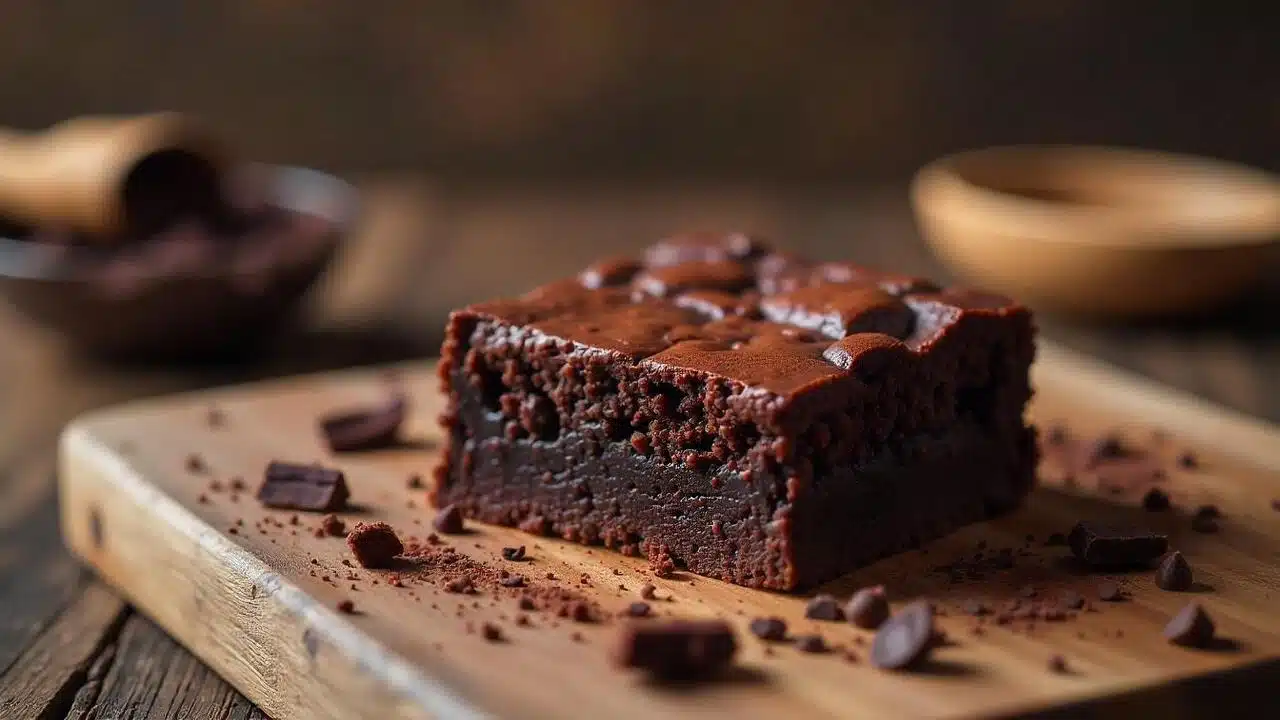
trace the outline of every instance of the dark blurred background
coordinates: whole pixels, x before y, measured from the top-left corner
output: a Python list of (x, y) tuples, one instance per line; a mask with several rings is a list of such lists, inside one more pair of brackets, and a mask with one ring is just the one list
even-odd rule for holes
[(307, 164), (344, 172), (412, 170), (447, 178), (731, 178), (741, 181), (902, 181), (920, 164), (951, 149), (1000, 143), (1057, 141), (1131, 144), (1210, 154), (1275, 168), (1280, 161), (1280, 13), (1266, 3), (1071, 2), (1064, 0), (945, 2), (538, 0), (367, 1), (5, 0), (0, 29), (0, 123), (36, 128), (81, 113), (181, 109), (210, 117), (254, 157)]

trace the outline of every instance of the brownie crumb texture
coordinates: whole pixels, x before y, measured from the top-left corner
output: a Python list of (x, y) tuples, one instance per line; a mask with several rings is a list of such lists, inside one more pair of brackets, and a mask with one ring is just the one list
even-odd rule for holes
[(359, 522), (347, 537), (347, 545), (360, 565), (367, 568), (385, 568), (390, 566), (395, 558), (404, 551), (404, 546), (392, 527), (384, 522), (375, 522), (369, 523)]

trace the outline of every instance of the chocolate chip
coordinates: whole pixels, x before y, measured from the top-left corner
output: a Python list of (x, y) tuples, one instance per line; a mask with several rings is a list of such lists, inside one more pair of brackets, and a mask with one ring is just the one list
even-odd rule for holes
[(334, 452), (347, 452), (369, 450), (387, 447), (395, 443), (399, 429), (405, 418), (408, 406), (407, 398), (397, 394), (382, 406), (339, 411), (322, 417), (319, 422), (320, 430), (329, 448)]
[(1078, 610), (1084, 607), (1085, 600), (1082, 594), (1073, 590), (1066, 590), (1060, 596), (1059, 601), (1063, 608), (1074, 610)]
[(635, 618), (641, 618), (650, 616), (651, 612), (651, 607), (647, 602), (637, 601), (629, 604), (623, 614)]
[(1142, 499), (1142, 506), (1146, 511), (1157, 512), (1168, 510), (1171, 506), (1171, 501), (1168, 494), (1158, 488), (1150, 488), (1144, 495)]
[(455, 505), (449, 505), (444, 508), (440, 509), (433, 519), (433, 526), (436, 531), (445, 534), (460, 534), (464, 532), (464, 523), (462, 511)]
[(1122, 600), (1122, 593), (1118, 584), (1114, 582), (1106, 581), (1099, 584), (1097, 590), (1098, 596), (1100, 600), (1111, 602)]
[(1193, 586), (1193, 571), (1181, 552), (1175, 551), (1166, 556), (1159, 565), (1155, 575), (1155, 583), (1161, 590), (1180, 592), (1188, 590)]
[(990, 607), (983, 601), (972, 599), (965, 602), (963, 608), (966, 613), (973, 616), (983, 616), (990, 613)]
[(1167, 551), (1168, 541), (1165, 535), (1143, 530), (1107, 526), (1083, 521), (1076, 524), (1069, 536), (1068, 540), (1074, 555), (1091, 567), (1127, 567), (1147, 565)]
[(512, 561), (520, 561), (526, 558), (526, 546), (522, 545), (517, 547), (504, 547), (501, 551), (502, 556), (505, 560)]
[(842, 619), (842, 614), (838, 602), (833, 596), (825, 594), (819, 594), (810, 599), (805, 608), (805, 617), (816, 620), (833, 621), (838, 621)]
[(752, 620), (749, 625), (750, 632), (761, 639), (769, 641), (781, 641), (786, 638), (787, 630), (787, 624), (783, 619), (776, 617), (759, 617)]
[(639, 594), (642, 599), (649, 600), (654, 600), (656, 597), (656, 588), (653, 584), (645, 583), (640, 589)]
[(1047, 664), (1049, 671), (1058, 674), (1063, 674), (1069, 671), (1065, 657), (1061, 655), (1052, 655), (1049, 659)]
[(266, 507), (277, 509), (286, 509), (310, 511), (334, 511), (343, 509), (349, 496), (343, 473), (335, 469), (324, 468), (318, 465), (304, 465), (273, 461), (266, 468), (264, 481), (257, 493), (257, 499)]
[(465, 594), (474, 591), (474, 583), (471, 577), (467, 576), (461, 576), (450, 579), (443, 588), (448, 592), (453, 593)]
[(845, 614), (851, 624), (864, 629), (875, 629), (880, 627), (890, 615), (890, 608), (881, 586), (863, 589), (856, 592), (847, 603), (844, 609)]
[(1177, 459), (1178, 466), (1184, 469), (1195, 469), (1199, 467), (1199, 462), (1196, 456), (1189, 451), (1187, 451), (1180, 454)]
[(1197, 515), (1191, 520), (1191, 529), (1195, 532), (1203, 534), (1210, 534), (1218, 532), (1220, 528), (1218, 521), (1214, 517)]
[(1199, 603), (1190, 603), (1177, 613), (1164, 628), (1163, 633), (1164, 637), (1174, 644), (1195, 648), (1204, 648), (1210, 645), (1215, 633), (1215, 625)]
[(623, 628), (614, 653), (614, 662), (623, 667), (642, 669), (659, 678), (684, 680), (707, 676), (730, 663), (737, 650), (737, 644), (731, 627), (722, 620), (683, 620), (665, 622), (629, 623)]
[(935, 632), (933, 607), (926, 601), (917, 601), (910, 604), (888, 619), (877, 631), (871, 648), (870, 659), (873, 666), (884, 669), (896, 670), (910, 667), (917, 664), (926, 658), (933, 647)]
[(361, 566), (368, 568), (384, 568), (390, 566), (394, 558), (404, 551), (403, 545), (392, 527), (384, 522), (375, 522), (369, 523), (359, 522), (347, 537), (347, 545)]
[(822, 635), (812, 634), (795, 637), (794, 643), (797, 649), (803, 652), (810, 653), (824, 653), (828, 651), (828, 647)]
[(486, 641), (493, 642), (499, 642), (503, 640), (503, 635), (501, 629), (496, 625), (490, 622), (484, 622), (481, 627), (481, 632), (482, 636)]

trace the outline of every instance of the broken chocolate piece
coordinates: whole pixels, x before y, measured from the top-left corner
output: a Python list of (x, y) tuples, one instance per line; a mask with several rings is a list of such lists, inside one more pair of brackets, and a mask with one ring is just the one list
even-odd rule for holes
[(838, 602), (833, 596), (825, 594), (819, 594), (810, 599), (805, 608), (805, 616), (810, 619), (829, 621), (837, 621), (842, 619), (842, 614)]
[(1199, 603), (1190, 603), (1177, 613), (1169, 622), (1164, 629), (1163, 634), (1170, 642), (1187, 647), (1198, 648), (1204, 648), (1209, 646), (1214, 638), (1215, 630), (1215, 625)]
[(340, 411), (321, 418), (319, 422), (321, 432), (330, 450), (336, 453), (368, 450), (384, 448), (394, 444), (407, 412), (408, 402), (404, 395), (396, 395), (382, 407), (364, 408)]
[(390, 566), (394, 558), (404, 551), (403, 545), (392, 527), (384, 522), (375, 522), (369, 523), (359, 522), (347, 537), (347, 545), (361, 566), (368, 568), (384, 568)]
[(870, 660), (873, 666), (884, 669), (895, 670), (908, 668), (921, 662), (928, 656), (934, 644), (935, 629), (933, 608), (929, 602), (921, 600), (910, 604), (888, 619), (876, 633), (871, 649)]
[(526, 558), (526, 546), (521, 545), (517, 547), (506, 547), (502, 548), (501, 552), (504, 559), (510, 561), (520, 561)]
[(1145, 494), (1142, 499), (1142, 506), (1146, 511), (1157, 512), (1168, 510), (1171, 506), (1171, 501), (1168, 494), (1158, 488), (1151, 488)]
[(869, 630), (879, 628), (889, 616), (890, 608), (882, 588), (878, 587), (860, 589), (851, 597), (845, 607), (845, 615), (852, 624), (858, 627)]
[(635, 618), (641, 618), (650, 616), (651, 612), (651, 607), (647, 602), (641, 601), (637, 601), (629, 604), (623, 614)]
[(731, 626), (721, 620), (682, 620), (662, 622), (631, 623), (624, 627), (614, 654), (615, 663), (623, 667), (642, 669), (661, 679), (685, 679), (707, 676), (730, 663), (738, 647)]
[(1166, 556), (1161, 562), (1155, 574), (1156, 585), (1162, 590), (1180, 592), (1188, 590), (1193, 586), (1193, 571), (1181, 552), (1175, 551)]
[(266, 468), (264, 481), (257, 493), (257, 499), (267, 508), (330, 512), (343, 509), (349, 496), (343, 472), (315, 465), (305, 465), (273, 461)]
[(656, 598), (656, 587), (652, 584), (646, 583), (640, 588), (639, 594), (642, 599), (648, 600), (652, 600)]
[(464, 532), (464, 522), (461, 510), (455, 505), (448, 505), (438, 511), (433, 520), (433, 526), (438, 532), (446, 534), (460, 534)]
[(813, 634), (807, 634), (795, 638), (794, 643), (797, 649), (803, 652), (810, 653), (823, 653), (827, 651), (828, 647), (824, 639), (821, 635)]
[(750, 623), (749, 628), (754, 635), (763, 640), (772, 641), (781, 641), (786, 638), (787, 630), (787, 624), (783, 619), (776, 617), (761, 617), (753, 619)]
[(1143, 530), (1119, 528), (1083, 521), (1076, 524), (1068, 538), (1073, 554), (1090, 567), (1130, 567), (1147, 565), (1165, 553), (1168, 548), (1168, 541), (1165, 535)]
[(526, 578), (522, 575), (510, 575), (499, 580), (499, 584), (504, 587), (513, 588), (518, 588), (525, 587), (527, 583)]

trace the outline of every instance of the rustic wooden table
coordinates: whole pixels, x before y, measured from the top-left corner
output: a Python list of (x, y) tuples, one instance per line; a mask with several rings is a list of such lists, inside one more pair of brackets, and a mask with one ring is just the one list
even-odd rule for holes
[[(940, 275), (914, 232), (902, 190), (843, 188), (817, 190), (683, 187), (440, 188), (424, 181), (400, 178), (367, 181), (365, 221), (316, 299), (311, 321), (274, 351), (250, 363), (176, 368), (112, 368), (68, 355), (57, 341), (0, 308), (0, 545), (0, 718), (258, 718), (264, 714), (68, 557), (58, 537), (54, 482), (54, 443), (63, 424), (85, 410), (134, 398), (286, 374), (432, 354), (445, 311), (456, 304), (521, 289), (574, 270), (605, 247), (624, 252), (677, 228), (744, 228), (762, 232), (799, 251), (826, 258), (849, 256), (876, 265)], [(1100, 328), (1044, 319), (1046, 336), (1235, 408), (1274, 421), (1280, 420), (1280, 311), (1275, 292), (1264, 292), (1258, 301), (1215, 317), (1181, 323)], [(1222, 685), (1194, 685), (1153, 701), (1184, 714), (1199, 699), (1207, 709), (1226, 696)], [(1276, 681), (1273, 668), (1240, 681), (1255, 689)], [(1132, 698), (1106, 707), (1106, 716), (1134, 711), (1131, 704), (1154, 699)]]

